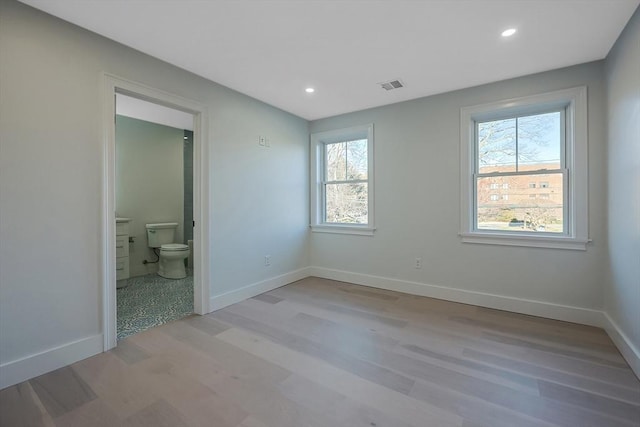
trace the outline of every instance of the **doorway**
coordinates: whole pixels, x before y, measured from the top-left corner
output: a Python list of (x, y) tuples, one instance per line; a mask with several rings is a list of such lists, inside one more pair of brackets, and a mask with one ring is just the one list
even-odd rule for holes
[[(192, 218), (182, 213), (160, 214), (155, 224), (171, 223), (174, 216), (177, 238), (189, 245), (192, 274), (191, 279), (192, 303), (193, 313), (202, 314), (209, 312), (209, 278), (208, 185), (204, 176), (209, 166), (205, 141), (207, 140), (207, 108), (199, 103), (105, 73), (103, 77), (104, 113), (103, 117), (104, 137), (103, 220), (102, 240), (103, 256), (103, 299), (102, 304), (104, 344), (105, 351), (116, 346), (118, 331), (117, 324), (118, 284), (125, 288), (132, 283), (123, 282), (123, 261), (128, 261), (131, 268), (132, 253), (123, 250), (130, 245), (135, 246), (135, 274), (149, 272), (153, 280), (158, 279), (155, 253), (160, 254), (148, 245), (145, 228), (150, 216), (138, 212), (135, 218), (127, 217), (127, 212), (119, 212), (116, 200), (118, 184), (116, 146), (116, 128), (118, 119), (131, 123), (131, 119), (116, 116), (117, 97), (126, 97), (131, 100), (144, 102), (148, 106), (189, 116), (193, 129), (180, 130), (182, 141), (187, 141), (190, 146), (184, 145), (179, 148), (193, 157), (192, 169), (180, 168), (180, 172), (191, 177), (192, 198), (183, 200), (192, 202), (192, 209), (182, 205), (179, 210), (190, 211)], [(133, 236), (123, 235), (123, 231), (132, 231), (135, 226), (136, 231)], [(190, 222), (191, 227), (185, 226), (185, 220)], [(191, 233), (192, 239), (185, 239)], [(177, 285), (177, 280), (170, 285)], [(137, 225), (129, 227), (132, 223)]]
[(116, 93), (116, 189), (116, 272), (117, 340), (192, 314), (194, 305), (193, 286), (193, 232), (193, 115), (181, 111)]

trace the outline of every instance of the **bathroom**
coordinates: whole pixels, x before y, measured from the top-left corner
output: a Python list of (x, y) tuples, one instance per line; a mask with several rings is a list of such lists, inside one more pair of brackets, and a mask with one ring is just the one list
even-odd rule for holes
[(116, 101), (116, 176), (115, 185), (116, 217), (117, 335), (119, 339), (193, 313), (193, 117), (189, 114), (118, 94)]

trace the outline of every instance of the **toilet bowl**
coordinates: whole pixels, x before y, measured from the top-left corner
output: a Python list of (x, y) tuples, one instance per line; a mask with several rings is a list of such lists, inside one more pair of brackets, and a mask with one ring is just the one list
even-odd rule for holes
[(161, 245), (159, 256), (159, 262), (158, 275), (162, 277), (173, 279), (179, 279), (187, 277), (184, 260), (189, 256), (190, 251), (188, 245), (172, 243)]
[(159, 258), (158, 265), (158, 275), (165, 278), (176, 279), (185, 278), (187, 275), (185, 267), (185, 260), (189, 255), (190, 251), (188, 245), (177, 243), (172, 243), (175, 237), (175, 233), (178, 223), (172, 222), (170, 223), (164, 223), (146, 224), (148, 247), (153, 249), (157, 253)]

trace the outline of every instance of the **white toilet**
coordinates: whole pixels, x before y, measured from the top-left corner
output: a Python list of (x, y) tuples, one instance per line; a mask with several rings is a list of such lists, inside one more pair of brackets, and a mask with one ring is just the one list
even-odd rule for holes
[(157, 223), (155, 224), (146, 224), (148, 247), (155, 249), (159, 249), (158, 275), (162, 277), (173, 279), (180, 279), (187, 277), (184, 260), (189, 256), (190, 251), (188, 245), (176, 243), (173, 243), (175, 238), (175, 233), (178, 223)]

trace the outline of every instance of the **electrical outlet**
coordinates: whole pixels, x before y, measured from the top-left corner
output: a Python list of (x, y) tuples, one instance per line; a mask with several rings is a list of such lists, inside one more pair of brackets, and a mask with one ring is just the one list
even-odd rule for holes
[(266, 148), (270, 148), (271, 146), (271, 142), (269, 138), (265, 136), (258, 136), (258, 145)]
[(422, 267), (422, 259), (421, 257), (417, 257), (416, 259), (415, 257), (415, 269), (421, 269)]
[(264, 263), (265, 267), (271, 265), (271, 256), (269, 255), (265, 255), (264, 259)]

